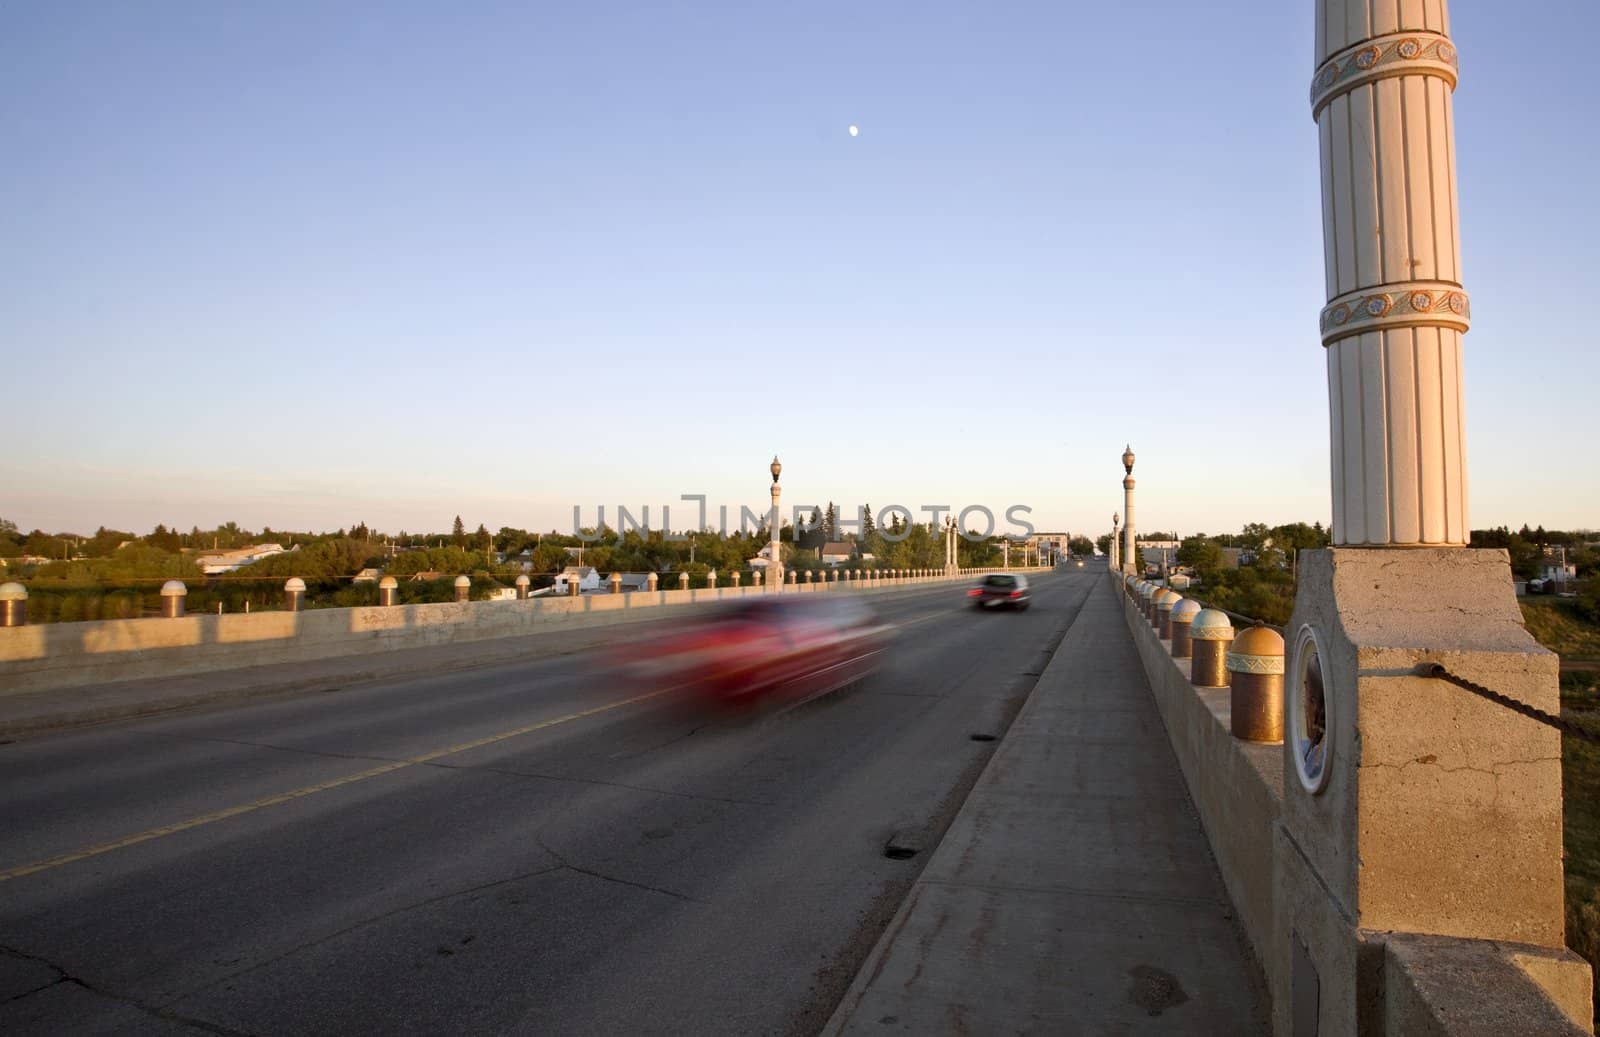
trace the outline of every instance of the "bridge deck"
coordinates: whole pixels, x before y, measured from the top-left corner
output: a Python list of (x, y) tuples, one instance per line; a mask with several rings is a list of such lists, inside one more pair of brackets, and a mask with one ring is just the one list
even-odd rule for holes
[(1128, 1033), (1241, 1034), (1266, 1031), (1263, 1003), (1242, 937), (1110, 585), (1100, 582), (955, 822), (834, 1016), (825, 1033)]

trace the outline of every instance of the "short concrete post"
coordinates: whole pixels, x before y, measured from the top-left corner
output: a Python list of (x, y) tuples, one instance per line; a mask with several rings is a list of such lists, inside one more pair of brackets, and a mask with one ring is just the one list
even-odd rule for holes
[(515, 581), (517, 600), (525, 600), (529, 598), (531, 580), (525, 573), (517, 577)]
[(622, 583), (620, 571), (614, 571), (609, 578), (609, 589), (611, 594), (622, 594)]
[(185, 605), (187, 589), (184, 583), (178, 580), (169, 580), (164, 583), (161, 589), (161, 615), (165, 618), (175, 618), (182, 617), (185, 613)]
[(706, 587), (714, 590), (717, 586), (717, 574), (714, 568), (707, 571), (706, 578)]
[(1233, 737), (1254, 742), (1278, 743), (1283, 741), (1284, 639), (1270, 628), (1259, 626), (1247, 629), (1237, 636), (1227, 656), (1227, 668), (1231, 676), (1231, 726)]
[(758, 588), (762, 586), (763, 582), (763, 574), (762, 570), (752, 570), (752, 585)]
[[(797, 585), (798, 580), (796, 570), (790, 569), (787, 573), (787, 583), (792, 586)], [(807, 573), (807, 580), (809, 581), (810, 574), (808, 570)]]
[(679, 577), (679, 586), (680, 590), (688, 590), (690, 579), (688, 572), (680, 572)]
[(28, 596), (26, 589), (21, 583), (8, 582), (0, 585), (0, 627), (19, 627), (26, 624), (26, 604)]
[(805, 582), (808, 586), (813, 582), (814, 574), (811, 570), (805, 570)]
[(288, 580), (285, 585), (285, 609), (290, 612), (298, 612), (303, 610), (306, 585), (301, 578), (295, 577)]
[(1192, 653), (1191, 682), (1198, 687), (1220, 688), (1228, 686), (1228, 673), (1225, 666), (1225, 658), (1234, 636), (1234, 631), (1226, 614), (1218, 610), (1205, 609), (1195, 614), (1189, 625), (1189, 635)]
[(398, 582), (394, 576), (383, 576), (379, 582), (378, 589), (379, 605), (385, 607), (397, 605), (398, 596)]
[(730, 574), (731, 580), (731, 586), (736, 588), (740, 586), (742, 574), (739, 570), (735, 570)]
[(458, 603), (466, 602), (470, 600), (471, 587), (471, 581), (469, 577), (462, 575), (456, 578), (454, 582), (454, 600)]
[(1191, 630), (1192, 621), (1201, 610), (1200, 604), (1192, 599), (1184, 598), (1173, 605), (1170, 615), (1170, 626), (1171, 654), (1174, 659), (1190, 658), (1192, 653)]
[(581, 591), (581, 577), (576, 575), (568, 577), (565, 583), (566, 591), (567, 595), (574, 598), (580, 597)]
[(1160, 638), (1164, 640), (1170, 639), (1172, 635), (1171, 616), (1172, 610), (1182, 598), (1177, 592), (1165, 588), (1158, 597), (1156, 603), (1157, 616), (1155, 625)]
[(649, 592), (657, 592), (659, 585), (659, 579), (658, 574), (652, 571), (647, 576), (647, 588)]

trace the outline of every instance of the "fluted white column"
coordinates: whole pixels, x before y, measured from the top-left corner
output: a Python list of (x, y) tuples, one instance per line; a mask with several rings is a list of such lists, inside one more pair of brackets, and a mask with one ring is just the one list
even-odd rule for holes
[(1320, 322), (1327, 363), (1331, 421), (1333, 526), (1335, 544), (1383, 546), (1462, 546), (1468, 539), (1461, 349), (1471, 310), (1461, 284), (1451, 95), (1457, 79), (1457, 56), (1449, 37), (1445, 0), (1317, 0), (1317, 56), (1310, 98), (1320, 137), (1327, 303)]
[(1137, 559), (1134, 502), (1135, 479), (1130, 474), (1125, 477), (1123, 484), (1125, 492), (1122, 565), (1125, 572), (1137, 572)]

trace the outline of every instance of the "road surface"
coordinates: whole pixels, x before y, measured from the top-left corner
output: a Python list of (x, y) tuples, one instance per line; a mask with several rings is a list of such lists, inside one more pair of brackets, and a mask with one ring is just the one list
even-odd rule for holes
[[(808, 1034), (823, 1025), (995, 747), (1013, 716), (1101, 570), (1071, 570), (1037, 578), (1031, 610), (982, 615), (964, 607), (961, 587), (940, 587), (873, 603), (898, 630), (881, 671), (862, 685), (757, 722), (710, 721), (604, 685), (594, 655), (570, 656), (204, 710), (15, 740), (0, 751), (0, 1033), (251, 1033)], [(917, 854), (886, 856), (888, 843)]]

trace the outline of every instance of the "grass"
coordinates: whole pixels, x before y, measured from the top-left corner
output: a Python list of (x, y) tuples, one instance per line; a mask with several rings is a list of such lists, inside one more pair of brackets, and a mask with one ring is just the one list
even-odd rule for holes
[[(1562, 736), (1566, 912), (1566, 939), (1570, 948), (1587, 959), (1600, 978), (1600, 745), (1566, 735)], [(1522, 609), (1528, 629), (1542, 645), (1561, 655), (1563, 662), (1600, 659), (1600, 626), (1585, 619), (1568, 601), (1547, 599), (1523, 599)], [(1593, 729), (1600, 729), (1600, 670), (1569, 670), (1561, 675), (1562, 713)], [(1600, 1022), (1600, 982), (1596, 985), (1597, 1022)]]

